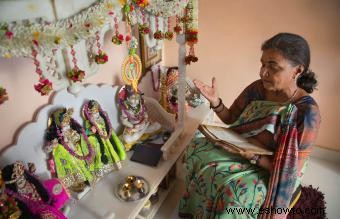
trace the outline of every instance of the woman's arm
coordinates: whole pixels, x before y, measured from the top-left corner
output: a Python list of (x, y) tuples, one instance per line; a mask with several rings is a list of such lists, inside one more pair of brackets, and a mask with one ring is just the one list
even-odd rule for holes
[(229, 124), (234, 123), (251, 100), (260, 99), (262, 95), (260, 87), (261, 82), (259, 80), (254, 82), (245, 88), (239, 96), (234, 101), (230, 108), (227, 108), (219, 97), (217, 89), (216, 80), (213, 76), (211, 86), (207, 85), (200, 81), (195, 79), (193, 82), (203, 95), (210, 103), (211, 108), (214, 110), (217, 115), (224, 123)]
[(232, 106), (231, 106), (229, 110), (223, 103), (221, 98), (219, 96), (217, 89), (216, 79), (214, 76), (212, 79), (212, 85), (210, 86), (196, 79), (193, 81), (195, 85), (200, 91), (207, 99), (210, 103), (211, 108), (214, 110), (217, 115), (224, 123), (229, 124), (233, 123), (241, 113), (247, 103), (247, 89), (248, 91), (250, 86), (249, 86), (244, 90), (234, 102)]
[(211, 107), (222, 121), (228, 124), (232, 123), (231, 122), (231, 114), (230, 109), (226, 108), (218, 94), (217, 88), (216, 79), (214, 76), (212, 79), (212, 85), (210, 86), (196, 79), (192, 81), (195, 85), (200, 91), (204, 97), (206, 97), (209, 102)]
[(211, 102), (211, 107), (219, 118), (220, 118), (220, 120), (227, 124), (230, 124), (234, 122), (237, 118), (237, 116), (235, 116), (235, 112), (234, 114), (231, 109), (229, 109), (225, 106), (220, 98), (219, 99), (219, 103), (215, 105), (212, 103)]

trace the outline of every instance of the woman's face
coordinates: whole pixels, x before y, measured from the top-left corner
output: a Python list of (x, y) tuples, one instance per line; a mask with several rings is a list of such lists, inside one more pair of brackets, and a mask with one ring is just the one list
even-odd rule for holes
[(262, 63), (260, 71), (260, 75), (263, 85), (266, 90), (273, 91), (278, 91), (287, 89), (291, 88), (292, 85), (296, 84), (296, 79), (301, 70), (301, 66), (293, 66), (290, 61), (285, 58), (279, 51), (273, 49), (269, 49), (262, 52), (261, 63)]

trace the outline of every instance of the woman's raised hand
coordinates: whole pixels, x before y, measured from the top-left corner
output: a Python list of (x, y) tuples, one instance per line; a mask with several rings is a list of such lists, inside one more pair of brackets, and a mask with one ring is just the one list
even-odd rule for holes
[(219, 103), (219, 98), (216, 85), (216, 79), (214, 76), (212, 79), (212, 84), (210, 88), (210, 86), (205, 84), (199, 80), (195, 79), (194, 78), (193, 82), (198, 89), (199, 89), (203, 96), (207, 98), (207, 99), (211, 104), (213, 106), (217, 106)]

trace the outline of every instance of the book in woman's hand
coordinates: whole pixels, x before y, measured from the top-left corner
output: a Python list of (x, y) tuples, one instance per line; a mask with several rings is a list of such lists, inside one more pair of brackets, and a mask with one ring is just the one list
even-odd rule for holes
[(251, 142), (237, 133), (226, 127), (221, 127), (212, 125), (200, 124), (199, 129), (202, 133), (206, 137), (211, 141), (217, 145), (220, 146), (230, 152), (235, 152), (235, 153), (243, 151), (255, 154), (267, 155), (271, 155), (274, 153), (273, 152), (267, 149), (261, 147)]

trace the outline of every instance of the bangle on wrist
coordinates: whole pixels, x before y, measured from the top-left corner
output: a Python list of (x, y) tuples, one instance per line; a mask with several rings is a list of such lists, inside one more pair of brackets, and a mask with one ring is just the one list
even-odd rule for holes
[(217, 98), (219, 99), (219, 104), (216, 106), (212, 106), (211, 101), (210, 104), (210, 108), (214, 110), (218, 108), (222, 105), (222, 99), (221, 98)]
[(222, 113), (220, 112), (224, 111), (225, 106), (224, 105), (223, 103), (222, 105), (222, 109), (218, 111), (215, 110), (217, 109), (213, 109), (214, 112), (218, 114), (218, 113)]

